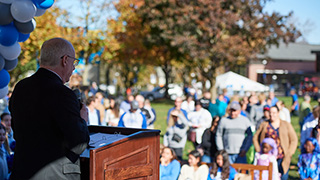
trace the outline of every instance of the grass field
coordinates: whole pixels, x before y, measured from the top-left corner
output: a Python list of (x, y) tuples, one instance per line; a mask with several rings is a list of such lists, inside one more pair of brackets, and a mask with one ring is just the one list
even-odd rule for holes
[[(163, 140), (163, 136), (166, 131), (167, 126), (166, 123), (166, 119), (168, 110), (172, 107), (173, 107), (174, 103), (173, 101), (165, 100), (160, 100), (152, 103), (153, 108), (156, 110), (157, 116), (157, 120), (155, 123), (155, 128), (161, 130), (161, 134), (160, 141), (162, 144)], [(299, 141), (297, 149), (295, 153), (292, 158), (289, 174), (289, 179), (292, 180), (299, 179), (299, 175), (297, 171), (297, 164), (298, 158), (300, 154), (300, 149), (298, 148), (300, 145), (300, 129), (298, 121), (298, 117), (292, 117), (291, 122), (298, 136)], [(188, 155), (187, 157), (188, 152), (189, 152), (194, 149), (194, 148), (191, 142), (187, 141), (184, 151), (183, 159), (187, 161)], [(292, 101), (291, 97), (279, 97), (278, 99), (284, 101), (287, 108), (290, 109), (291, 103), (292, 105)], [(312, 107), (317, 104), (316, 100), (311, 102)], [(299, 103), (300, 103), (304, 100), (301, 98), (299, 98)]]

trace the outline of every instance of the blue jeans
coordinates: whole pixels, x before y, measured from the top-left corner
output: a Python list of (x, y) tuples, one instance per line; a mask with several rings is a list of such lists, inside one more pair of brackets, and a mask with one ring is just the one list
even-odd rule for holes
[(229, 160), (230, 164), (237, 163), (242, 163), (246, 164), (248, 162), (246, 160), (246, 156), (242, 157), (238, 156), (238, 154), (229, 154)]
[(283, 160), (284, 159), (277, 159), (278, 169), (279, 173), (281, 173), (281, 180), (287, 180), (289, 175), (288, 176), (289, 171), (289, 169), (285, 175), (284, 172), (283, 168), (281, 164)]
[(203, 155), (201, 161), (207, 163), (212, 163), (213, 162), (213, 158), (207, 155)]

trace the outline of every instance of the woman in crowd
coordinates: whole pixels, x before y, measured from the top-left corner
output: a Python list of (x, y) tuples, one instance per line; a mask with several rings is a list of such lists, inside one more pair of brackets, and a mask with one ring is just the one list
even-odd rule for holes
[(164, 145), (173, 149), (175, 152), (178, 158), (178, 160), (182, 160), (183, 150), (185, 146), (187, 139), (187, 134), (188, 124), (187, 120), (183, 114), (184, 113), (180, 113), (180, 111), (176, 109), (175, 109), (171, 111), (169, 121), (169, 125), (165, 134), (163, 140)]
[(215, 155), (215, 160), (212, 165), (212, 168), (210, 168), (207, 180), (233, 180), (235, 176), (237, 173), (235, 169), (230, 165), (228, 153), (224, 150), (219, 150)]
[(160, 180), (177, 180), (180, 172), (180, 164), (176, 159), (176, 155), (174, 151), (170, 148), (168, 147), (164, 147), (161, 154), (160, 163)]
[(8, 166), (7, 161), (8, 151), (7, 153), (8, 145), (6, 135), (6, 129), (3, 124), (0, 123), (0, 168), (0, 178), (1, 180), (5, 180), (8, 179)]
[(320, 174), (320, 148), (318, 143), (316, 139), (314, 138), (308, 138), (305, 142), (301, 153), (303, 153), (299, 156), (298, 165), (300, 177), (300, 180), (319, 180)]
[(105, 118), (105, 122), (106, 122), (108, 126), (118, 126), (119, 120), (120, 120), (120, 116), (123, 114), (123, 110), (121, 108), (120, 110), (120, 105), (114, 98), (110, 98), (109, 103), (110, 101), (110, 110), (109, 108), (106, 112)]
[(256, 152), (260, 152), (261, 150), (260, 145), (264, 139), (268, 137), (274, 139), (277, 145), (278, 152), (277, 161), (278, 165), (278, 169), (281, 174), (281, 180), (288, 180), (288, 173), (292, 155), (294, 154), (297, 147), (298, 141), (297, 135), (296, 135), (295, 131), (290, 123), (279, 119), (279, 108), (276, 106), (272, 106), (270, 109), (270, 120), (262, 122), (259, 128), (256, 132), (253, 137), (253, 142)]
[(194, 150), (190, 152), (188, 156), (188, 164), (186, 164), (182, 166), (179, 178), (179, 180), (203, 180), (207, 178), (207, 175), (209, 171), (208, 165), (204, 164), (201, 165), (201, 153), (196, 150)]
[(183, 101), (181, 105), (181, 108), (187, 111), (187, 113), (193, 112), (195, 109), (195, 101), (193, 100), (193, 96), (189, 95), (187, 95), (186, 100)]
[(203, 149), (204, 153), (204, 154), (202, 157), (202, 162), (208, 163), (212, 163), (214, 154), (215, 154), (217, 150), (215, 138), (216, 134), (217, 127), (219, 122), (220, 118), (219, 116), (214, 116), (212, 122), (211, 127), (205, 130), (204, 134), (203, 132), (201, 147)]

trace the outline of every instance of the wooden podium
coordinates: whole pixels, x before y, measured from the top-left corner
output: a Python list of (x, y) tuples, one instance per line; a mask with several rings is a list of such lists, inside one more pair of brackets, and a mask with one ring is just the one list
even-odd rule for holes
[(93, 126), (88, 126), (90, 134), (90, 141), (89, 145), (90, 147), (83, 152), (80, 157), (81, 163), (81, 180), (120, 180), (125, 179), (148, 180), (159, 180), (160, 136), (160, 130), (138, 129), (113, 127)]

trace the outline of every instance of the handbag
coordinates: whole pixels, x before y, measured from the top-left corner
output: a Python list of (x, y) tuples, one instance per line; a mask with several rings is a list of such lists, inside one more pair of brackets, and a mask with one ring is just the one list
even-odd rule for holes
[(178, 142), (180, 142), (182, 139), (182, 137), (176, 133), (174, 133), (172, 137), (172, 140)]
[(192, 130), (189, 130), (188, 135), (188, 140), (194, 143), (196, 142), (196, 132)]

